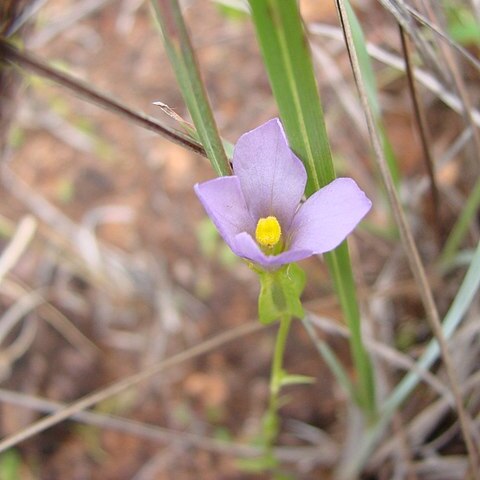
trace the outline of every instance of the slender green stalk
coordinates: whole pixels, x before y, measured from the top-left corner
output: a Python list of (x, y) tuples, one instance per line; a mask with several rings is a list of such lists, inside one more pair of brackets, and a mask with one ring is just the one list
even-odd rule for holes
[(283, 360), (288, 334), (292, 319), (289, 317), (280, 318), (280, 324), (277, 336), (274, 353), (272, 364), (272, 368), (270, 386), (270, 394), (271, 392), (270, 404), (278, 405), (278, 397), (284, 375), (283, 374)]
[(164, 43), (184, 98), (201, 142), (213, 167), (218, 175), (231, 175), (231, 170), (210, 106), (209, 101), (201, 77), (190, 39), (182, 14), (178, 0), (151, 0), (162, 32)]
[[(334, 180), (335, 174), (323, 114), (307, 40), (296, 0), (250, 0), (253, 20), (274, 95), (278, 105), (281, 118), (291, 147), (304, 163), (308, 174), (306, 192), (307, 196)], [(360, 319), (352, 271), (346, 242), (332, 252), (325, 256), (338, 293), (347, 324), (352, 331), (351, 340), (352, 357), (358, 374), (357, 389), (361, 408), (371, 419), (375, 414), (375, 392), (371, 362), (361, 340)]]
[(280, 406), (280, 400), (279, 396), (284, 376), (283, 361), (288, 335), (290, 329), (292, 318), (288, 316), (280, 319), (279, 328), (277, 334), (272, 362), (270, 384), (270, 393), (269, 406), (264, 419), (263, 430), (265, 454), (268, 456), (272, 456), (274, 443), (278, 437), (279, 425), (278, 411)]

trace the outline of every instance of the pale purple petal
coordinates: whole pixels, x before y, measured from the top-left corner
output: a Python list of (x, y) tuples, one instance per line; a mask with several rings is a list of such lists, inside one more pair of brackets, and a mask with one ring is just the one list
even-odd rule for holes
[(278, 119), (273, 119), (261, 126), (241, 136), (235, 147), (233, 159), (233, 166), (234, 172), (239, 178), (246, 202), (249, 209), (255, 219), (273, 215), (277, 217), (284, 231), (288, 230), (295, 212), (303, 195), (307, 177), (305, 169), (302, 163), (289, 148), (281, 123)]
[(296, 250), (310, 250), (317, 254), (329, 251), (337, 247), (356, 226), (371, 208), (371, 202), (353, 180), (349, 178), (338, 178), (314, 194), (301, 206), (294, 219), (289, 234), (290, 248)]
[(279, 254), (270, 256), (263, 253), (258, 245), (248, 233), (244, 232), (235, 237), (234, 243), (232, 249), (237, 255), (249, 260), (267, 269), (274, 269), (283, 265), (298, 261), (306, 258), (312, 255), (313, 251), (306, 250), (292, 249)]
[(235, 176), (224, 176), (200, 184), (196, 184), (194, 188), (197, 195), (209, 216), (228, 245), (233, 249), (234, 238), (241, 232), (254, 232), (256, 225), (247, 208), (240, 185), (239, 179)]

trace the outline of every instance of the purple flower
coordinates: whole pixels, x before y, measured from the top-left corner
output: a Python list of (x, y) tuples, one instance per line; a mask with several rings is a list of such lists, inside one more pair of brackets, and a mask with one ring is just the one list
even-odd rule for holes
[(198, 197), (223, 238), (235, 254), (269, 270), (318, 254), (325, 253), (337, 247), (355, 227), (371, 208), (371, 202), (351, 178), (338, 178), (309, 197), (305, 202), (301, 203), (308, 175), (302, 163), (289, 148), (281, 123), (278, 119), (272, 119), (263, 125), (241, 136), (235, 147), (233, 159), (234, 175), (217, 178), (194, 186)]

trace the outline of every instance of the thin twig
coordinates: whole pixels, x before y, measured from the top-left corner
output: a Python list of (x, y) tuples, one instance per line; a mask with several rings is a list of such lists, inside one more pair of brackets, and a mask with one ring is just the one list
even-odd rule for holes
[(0, 56), (33, 72), (67, 88), (84, 99), (133, 122), (145, 128), (161, 135), (176, 143), (197, 153), (205, 156), (205, 150), (200, 144), (185, 134), (164, 125), (156, 119), (138, 111), (136, 111), (126, 105), (95, 89), (86, 83), (73, 77), (50, 66), (43, 62), (27, 51), (21, 51), (9, 43), (4, 39), (0, 37)]
[(468, 416), (464, 406), (460, 389), (458, 385), (452, 361), (443, 332), (439, 316), (421, 259), (410, 228), (403, 212), (383, 151), (378, 133), (376, 129), (375, 122), (369, 103), (353, 41), (352, 34), (343, 0), (336, 0), (337, 10), (343, 30), (353, 72), (366, 117), (371, 140), (375, 155), (384, 184), (389, 197), (394, 215), (413, 275), (417, 282), (420, 296), (426, 312), (428, 321), (439, 346), (450, 386), (453, 394), (462, 432), (468, 452), (469, 462), (472, 475), (475, 479), (480, 479), (480, 472), (477, 468), (478, 462), (477, 452), (470, 433), (468, 422)]

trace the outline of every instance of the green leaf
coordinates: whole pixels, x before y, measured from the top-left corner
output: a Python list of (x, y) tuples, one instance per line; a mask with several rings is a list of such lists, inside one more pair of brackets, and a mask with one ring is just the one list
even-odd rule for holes
[(260, 322), (264, 324), (269, 324), (283, 317), (292, 317), (303, 318), (303, 308), (300, 299), (305, 283), (305, 275), (302, 269), (295, 264), (292, 264), (275, 271), (264, 271), (259, 274), (261, 287), (259, 297), (258, 305)]
[(284, 386), (304, 384), (311, 384), (315, 383), (316, 379), (313, 377), (308, 376), (304, 375), (296, 375), (285, 373), (282, 377), (280, 382), (280, 386)]

